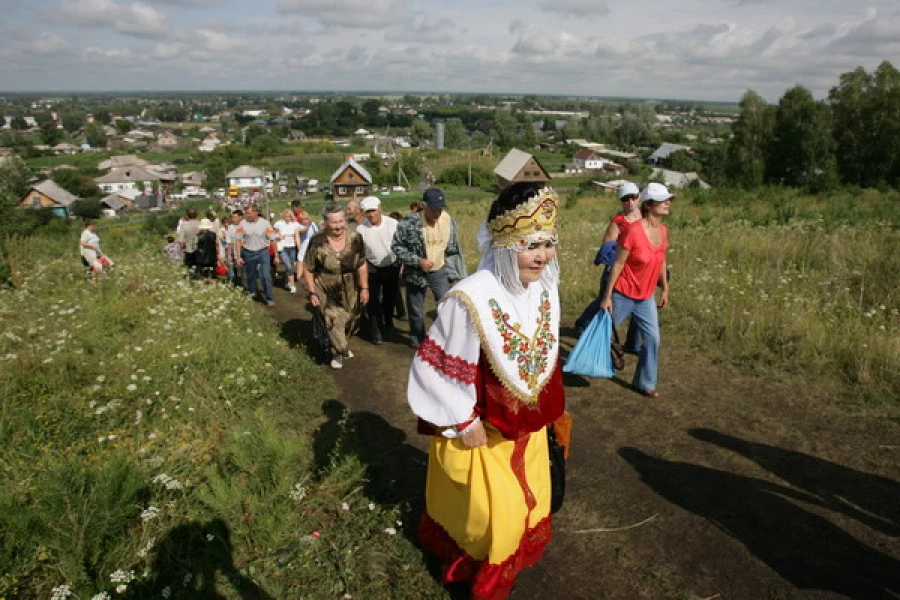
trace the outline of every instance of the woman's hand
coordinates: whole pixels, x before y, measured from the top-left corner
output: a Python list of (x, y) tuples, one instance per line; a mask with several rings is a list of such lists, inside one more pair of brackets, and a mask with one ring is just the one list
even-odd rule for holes
[(480, 419), (471, 425), (471, 426), (465, 433), (460, 436), (462, 443), (469, 448), (476, 448), (486, 444), (487, 440), (487, 434), (482, 422)]
[(662, 290), (659, 301), (657, 305), (659, 309), (665, 308), (669, 303), (669, 296), (667, 290)]
[(310, 303), (313, 307), (320, 307), (321, 303), (319, 298), (317, 294), (315, 293), (311, 293), (309, 297)]
[(604, 298), (600, 304), (600, 310), (609, 312), (613, 310), (612, 309), (613, 304), (611, 298)]
[(359, 298), (361, 304), (367, 304), (369, 300), (369, 292), (368, 288), (364, 288), (360, 290), (360, 294)]

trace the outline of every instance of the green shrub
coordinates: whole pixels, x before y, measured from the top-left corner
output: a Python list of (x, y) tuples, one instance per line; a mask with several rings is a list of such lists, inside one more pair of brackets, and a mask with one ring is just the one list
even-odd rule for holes
[(87, 219), (99, 219), (102, 213), (102, 203), (96, 199), (79, 199), (72, 203), (69, 208), (70, 213), (76, 217)]

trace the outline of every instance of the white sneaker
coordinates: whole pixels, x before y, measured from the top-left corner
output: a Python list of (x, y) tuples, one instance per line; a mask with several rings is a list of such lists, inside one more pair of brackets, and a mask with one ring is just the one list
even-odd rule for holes
[(351, 350), (348, 349), (347, 353), (347, 357), (345, 358), (353, 358), (354, 356), (354, 355)]
[(330, 363), (331, 368), (337, 370), (342, 369), (343, 363), (343, 357), (339, 356), (338, 356), (334, 358), (333, 358)]
[(294, 286), (288, 286), (288, 291), (293, 294), (294, 294), (297, 292), (297, 288)]

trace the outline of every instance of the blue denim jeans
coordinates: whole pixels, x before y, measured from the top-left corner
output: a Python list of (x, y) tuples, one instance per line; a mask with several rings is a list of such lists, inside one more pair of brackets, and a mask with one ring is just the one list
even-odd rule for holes
[(261, 277), (263, 290), (263, 300), (266, 302), (273, 302), (273, 296), (271, 272), (271, 260), (268, 247), (258, 251), (242, 250), (241, 255), (244, 261), (245, 278), (246, 290), (251, 296), (255, 296), (257, 292), (257, 282)]
[(446, 294), (450, 287), (446, 269), (442, 267), (438, 271), (424, 273), (427, 281), (427, 287), (420, 287), (407, 284), (407, 310), (409, 322), (411, 344), (421, 344), (425, 337), (424, 314), (424, 306), (426, 291), (430, 288), (437, 303)]
[(655, 390), (657, 384), (658, 362), (658, 354), (660, 342), (660, 337), (656, 302), (654, 297), (644, 300), (636, 300), (614, 291), (612, 297), (612, 320), (614, 326), (618, 326), (627, 316), (631, 315), (632, 322), (636, 324), (643, 341), (638, 357), (638, 362), (631, 385), (638, 390), (643, 391)]
[[(575, 327), (579, 337), (588, 326), (593, 318), (599, 311), (609, 272), (609, 267), (604, 266), (604, 271), (602, 275), (598, 295), (584, 310), (575, 322)], [(637, 326), (633, 318), (629, 323), (626, 339), (622, 349), (639, 354), (642, 343)]]
[(291, 277), (295, 275), (295, 263), (297, 262), (298, 248), (294, 246), (283, 248), (279, 253), (280, 258), (285, 271), (285, 277)]

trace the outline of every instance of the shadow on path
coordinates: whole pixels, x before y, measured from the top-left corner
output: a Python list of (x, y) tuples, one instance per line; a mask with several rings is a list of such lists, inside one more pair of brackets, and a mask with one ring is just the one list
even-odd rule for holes
[(815, 498), (793, 489), (764, 480), (692, 464), (653, 457), (635, 448), (623, 447), (618, 452), (639, 474), (643, 482), (669, 501), (716, 524), (720, 529), (740, 542), (760, 560), (799, 589), (830, 590), (858, 600), (895, 599), (900, 592), (900, 562), (862, 543), (826, 519), (802, 508), (790, 499), (814, 502)]
[(869, 474), (806, 454), (761, 443), (749, 441), (708, 429), (699, 428), (689, 430), (690, 435), (700, 440), (734, 451), (810, 495), (803, 499), (830, 510), (841, 513), (885, 534), (897, 537), (900, 533), (900, 483), (881, 476)]

